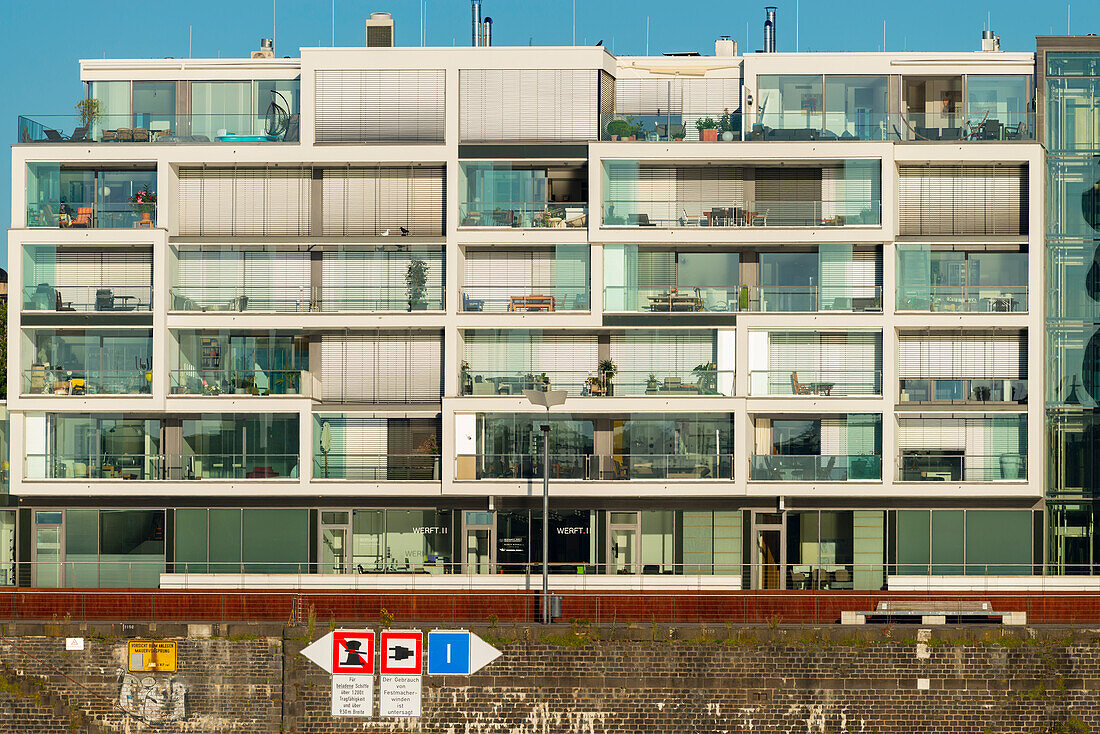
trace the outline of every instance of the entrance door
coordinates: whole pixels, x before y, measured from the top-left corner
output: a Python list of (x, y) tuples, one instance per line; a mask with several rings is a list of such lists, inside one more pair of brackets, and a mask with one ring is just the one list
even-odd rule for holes
[(480, 512), (470, 511), (464, 513), (463, 560), (464, 572), (468, 574), (488, 574), (493, 572), (493, 563), (492, 550), (494, 543), (493, 512)]
[(613, 512), (608, 514), (608, 545), (607, 549), (608, 567), (607, 572), (611, 574), (633, 574), (639, 572), (637, 539), (639, 534), (639, 516), (637, 512)]
[(320, 544), (319, 554), (320, 562), (320, 574), (338, 574), (347, 573), (351, 570), (349, 564), (349, 544), (350, 532), (348, 526), (350, 513), (346, 511), (321, 511)]
[(63, 528), (61, 511), (41, 511), (35, 513), (34, 585), (43, 588), (60, 588), (64, 586), (63, 559)]
[(782, 512), (777, 513), (754, 513), (753, 520), (754, 555), (752, 569), (752, 586), (757, 589), (785, 589), (786, 565), (786, 553), (785, 532)]

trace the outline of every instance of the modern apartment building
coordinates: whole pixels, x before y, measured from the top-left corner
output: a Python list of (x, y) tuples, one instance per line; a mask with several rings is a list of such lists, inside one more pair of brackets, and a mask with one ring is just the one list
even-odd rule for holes
[[(81, 118), (21, 117), (13, 161), (8, 368), (11, 456), (9, 509), (0, 511), (0, 560), (12, 585), (48, 587), (295, 585), (520, 587), (542, 554), (541, 477), (550, 472), (549, 560), (558, 588), (896, 589), (1006, 583), (1094, 568), (1092, 416), (1098, 371), (1063, 367), (1068, 357), (1095, 363), (1095, 233), (1076, 224), (1078, 193), (1096, 229), (1097, 102), (1096, 39), (1040, 39), (1039, 55), (1000, 52), (989, 38), (986, 51), (951, 53), (758, 53), (739, 56), (721, 39), (713, 56), (616, 57), (602, 47), (302, 48), (300, 58), (87, 60), (79, 68), (93, 114)], [(549, 387), (569, 394), (547, 417), (522, 391)], [(550, 462), (543, 466), (540, 424), (549, 421)]]

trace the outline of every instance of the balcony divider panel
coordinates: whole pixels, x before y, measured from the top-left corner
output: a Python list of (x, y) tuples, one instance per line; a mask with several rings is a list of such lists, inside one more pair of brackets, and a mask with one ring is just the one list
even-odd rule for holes
[(321, 143), (352, 142), (440, 142), (444, 141), (445, 89), (445, 70), (394, 70), (317, 70), (316, 75), (316, 142)]
[(464, 141), (586, 141), (598, 139), (598, 71), (594, 69), (464, 69), (459, 71), (460, 139)]

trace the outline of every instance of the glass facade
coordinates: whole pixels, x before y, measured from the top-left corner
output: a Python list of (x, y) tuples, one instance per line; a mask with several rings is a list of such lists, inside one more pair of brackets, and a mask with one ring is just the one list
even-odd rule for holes
[(259, 396), (301, 394), (303, 389), (303, 373), (308, 371), (308, 339), (300, 335), (283, 334), (273, 331), (250, 333), (219, 331), (179, 331), (174, 345), (177, 349), (170, 384), (170, 393), (200, 395), (247, 394)]
[(26, 342), (22, 380), (22, 394), (79, 395), (110, 394), (147, 394), (151, 393), (153, 340), (152, 331), (139, 329), (127, 330), (34, 329), (24, 331)]
[(1046, 382), (1047, 442), (1048, 561), (1055, 570), (1067, 573), (1091, 573), (1096, 561), (1095, 497), (1100, 477), (1100, 424), (1096, 408), (1100, 387), (1097, 364), (1100, 359), (1100, 206), (1100, 168), (1095, 157), (1100, 148), (1100, 53), (1048, 51), (1038, 57), (1045, 60), (1043, 80), (1045, 87), (1045, 142), (1047, 150), (1046, 213)]
[(552, 227), (559, 228), (586, 226), (587, 204), (587, 168), (585, 164), (567, 165), (527, 165), (500, 161), (459, 163), (459, 227), (507, 227), (530, 228)]
[[(94, 228), (116, 228), (154, 227), (156, 222), (156, 170), (120, 170), (75, 168), (53, 163), (28, 163), (26, 183), (27, 227)], [(153, 203), (138, 203), (133, 197), (152, 194)]]

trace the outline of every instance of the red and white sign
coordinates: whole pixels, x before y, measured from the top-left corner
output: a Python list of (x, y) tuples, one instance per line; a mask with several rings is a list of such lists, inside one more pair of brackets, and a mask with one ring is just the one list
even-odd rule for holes
[(422, 674), (423, 656), (423, 633), (419, 631), (404, 631), (389, 630), (380, 632), (380, 673), (384, 675), (413, 675), (418, 676)]
[(339, 630), (332, 633), (332, 668), (330, 672), (334, 674), (373, 675), (374, 671), (374, 634), (372, 630)]

